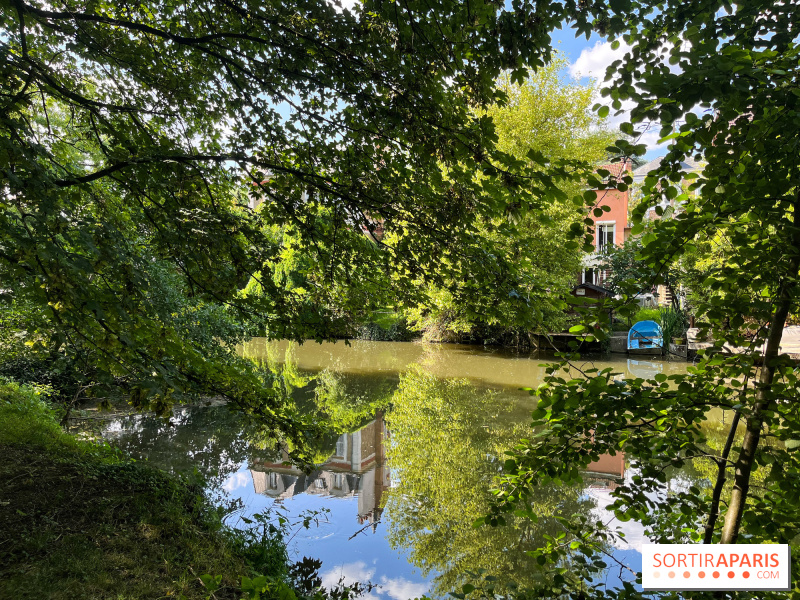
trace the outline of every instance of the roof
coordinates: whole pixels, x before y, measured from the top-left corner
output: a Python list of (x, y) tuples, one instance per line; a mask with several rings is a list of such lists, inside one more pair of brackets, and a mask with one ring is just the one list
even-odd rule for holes
[[(646, 176), (652, 171), (658, 168), (661, 164), (665, 157), (662, 156), (651, 161), (639, 167), (633, 171), (633, 177), (635, 182), (643, 181)], [(696, 172), (702, 170), (704, 163), (698, 161), (691, 157), (687, 157), (687, 160), (681, 162), (681, 170), (685, 172)]]
[(602, 165), (597, 169), (602, 169), (606, 170), (610, 172), (611, 176), (615, 177), (619, 177), (623, 172), (631, 170), (631, 163), (627, 158), (621, 162), (609, 164)]
[(612, 291), (606, 288), (589, 283), (582, 283), (575, 286), (573, 290), (580, 288), (585, 288), (601, 293), (611, 296), (613, 293)]

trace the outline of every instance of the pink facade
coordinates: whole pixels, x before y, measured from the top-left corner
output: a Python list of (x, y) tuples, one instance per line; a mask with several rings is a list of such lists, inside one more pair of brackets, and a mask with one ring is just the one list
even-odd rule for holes
[[(594, 243), (595, 251), (584, 259), (584, 269), (578, 279), (578, 284), (590, 284), (602, 286), (608, 274), (596, 268), (602, 263), (600, 256), (607, 248), (614, 246), (622, 246), (629, 232), (628, 223), (629, 191), (609, 190), (597, 190), (596, 195), (596, 202), (587, 216), (594, 222)], [(621, 177), (632, 174), (631, 163), (627, 162), (601, 166), (615, 177)], [(608, 209), (600, 217), (595, 217), (593, 210), (604, 207)]]
[[(611, 242), (609, 229), (613, 229), (613, 244), (618, 246), (623, 244), (625, 240), (625, 232), (628, 222), (629, 191), (609, 190), (598, 190), (596, 194), (597, 200), (594, 208), (608, 207), (609, 211), (596, 218), (591, 212), (589, 216), (595, 223), (595, 248), (599, 250), (605, 242)], [(613, 175), (621, 178), (625, 174), (632, 175), (631, 165), (629, 161), (603, 166), (601, 168), (610, 171)]]

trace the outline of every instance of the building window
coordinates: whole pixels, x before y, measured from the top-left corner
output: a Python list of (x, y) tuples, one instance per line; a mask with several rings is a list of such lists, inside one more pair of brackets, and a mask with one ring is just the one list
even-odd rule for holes
[(339, 473), (335, 473), (333, 479), (333, 485), (334, 489), (340, 490), (343, 489), (344, 478), (343, 474)]
[(335, 456), (344, 458), (346, 451), (346, 434), (343, 434), (337, 441), (336, 445)]
[(325, 482), (323, 478), (318, 478), (314, 480), (314, 485), (316, 489), (325, 489)]
[(278, 474), (274, 472), (270, 472), (269, 475), (269, 488), (272, 489), (277, 489), (278, 485)]
[(597, 277), (597, 273), (594, 268), (590, 268), (583, 271), (581, 283), (595, 284), (596, 285), (598, 284)]
[(614, 246), (615, 228), (615, 223), (601, 223), (597, 225), (597, 233), (596, 237), (597, 251), (602, 252), (610, 250)]

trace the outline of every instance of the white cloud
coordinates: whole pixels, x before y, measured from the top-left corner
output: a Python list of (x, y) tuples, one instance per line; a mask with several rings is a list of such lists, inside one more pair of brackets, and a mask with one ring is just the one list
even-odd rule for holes
[(384, 576), (381, 579), (381, 593), (385, 593), (394, 600), (408, 600), (414, 598), (419, 598), (428, 593), (430, 587), (423, 583), (415, 583), (402, 578), (395, 578), (391, 579)]
[(598, 41), (593, 47), (583, 49), (580, 55), (576, 61), (570, 65), (568, 69), (571, 76), (578, 78), (583, 77), (591, 77), (601, 83), (605, 78), (606, 70), (609, 65), (616, 60), (622, 59), (631, 47), (622, 41), (617, 49), (611, 49), (611, 42), (602, 42)]
[[(594, 46), (583, 50), (577, 60), (568, 67), (569, 74), (576, 78), (589, 77), (596, 80), (601, 87), (607, 87), (608, 83), (604, 81), (607, 69), (615, 60), (624, 60), (625, 55), (632, 47), (622, 41), (617, 49), (612, 49), (611, 43), (598, 41)], [(651, 151), (665, 150), (669, 142), (658, 144), (660, 127), (656, 124), (639, 124), (636, 129), (641, 133), (635, 142), (643, 144)], [(606, 123), (615, 130), (622, 123), (630, 120), (630, 111), (635, 104), (631, 101), (623, 101), (620, 113), (612, 109)], [(610, 106), (611, 99), (598, 95), (595, 101)]]
[[(375, 567), (368, 567), (365, 562), (361, 561), (350, 563), (346, 563), (337, 568), (333, 568), (319, 574), (324, 588), (331, 589), (341, 584), (348, 586), (357, 583), (365, 584), (371, 582), (376, 572)], [(364, 600), (380, 600), (376, 593), (379, 590), (374, 590), (370, 593), (358, 597)]]
[(351, 585), (357, 582), (364, 584), (372, 582), (380, 584), (369, 593), (358, 597), (362, 600), (387, 600), (387, 596), (393, 600), (407, 600), (421, 597), (429, 592), (429, 586), (424, 583), (415, 583), (401, 577), (395, 578), (390, 578), (386, 576), (381, 576), (379, 581), (374, 581), (376, 570), (375, 566), (368, 566), (364, 561), (358, 561), (344, 564), (340, 567), (330, 569), (321, 573), (320, 576), (323, 586), (329, 589), (333, 588), (340, 584)]
[(249, 483), (250, 479), (246, 474), (241, 472), (237, 472), (232, 475), (226, 480), (222, 486), (224, 490), (228, 492), (232, 492), (237, 489), (244, 487)]

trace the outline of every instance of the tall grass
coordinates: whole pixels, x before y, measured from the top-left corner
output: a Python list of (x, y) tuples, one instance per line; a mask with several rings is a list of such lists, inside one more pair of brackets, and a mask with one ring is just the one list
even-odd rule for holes
[(665, 348), (673, 338), (680, 337), (684, 337), (688, 324), (688, 318), (684, 312), (671, 306), (660, 308), (659, 313), (658, 321), (661, 326)]

